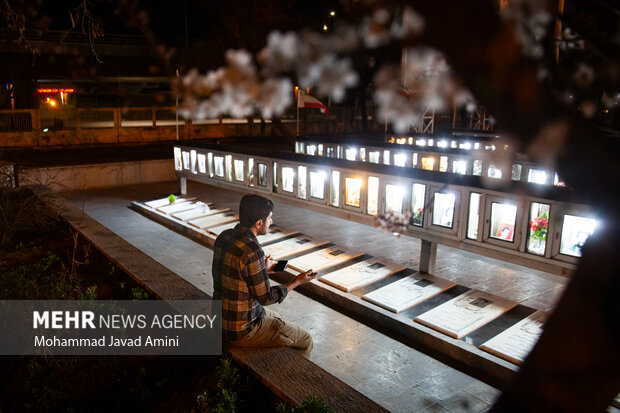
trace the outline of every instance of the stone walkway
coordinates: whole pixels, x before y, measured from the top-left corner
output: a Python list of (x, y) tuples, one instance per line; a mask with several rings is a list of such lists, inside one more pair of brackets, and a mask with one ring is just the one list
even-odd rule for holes
[[(312, 361), (393, 412), (480, 412), (488, 409), (498, 394), (497, 390), (330, 308), (294, 291), (283, 303), (270, 306), (285, 318), (302, 326), (311, 332), (315, 342)], [(152, 221), (128, 208), (131, 201), (152, 198), (178, 191), (177, 182), (65, 193), (65, 197), (87, 214), (160, 263), (206, 292), (212, 294), (211, 272), (212, 251)], [(438, 246), (436, 274), (469, 287), (474, 287), (518, 301), (525, 305), (547, 310), (553, 307), (565, 285), (567, 279), (446, 247)], [(420, 244), (418, 240), (407, 237), (398, 238), (374, 228), (294, 207), (277, 203), (274, 218), (275, 223), (352, 248), (417, 268)], [(237, 210), (240, 193), (189, 182), (189, 194)]]

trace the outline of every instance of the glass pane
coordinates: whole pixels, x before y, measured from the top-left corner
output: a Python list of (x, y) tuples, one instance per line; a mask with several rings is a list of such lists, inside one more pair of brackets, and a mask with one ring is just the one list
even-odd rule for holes
[(366, 149), (364, 148), (360, 148), (360, 160), (364, 162), (366, 162)]
[(412, 160), (412, 165), (415, 167), (417, 167), (418, 161), (418, 153), (413, 153)]
[(215, 171), (215, 175), (222, 178), (224, 177), (224, 158), (220, 156), (216, 156), (214, 157)]
[(175, 169), (177, 171), (181, 171), (182, 169), (182, 156), (181, 149), (177, 147), (174, 148)]
[(196, 150), (192, 150), (191, 149), (190, 154), (191, 171), (193, 174), (197, 174), (197, 154)]
[(384, 150), (383, 153), (383, 164), (388, 165), (390, 165), (390, 151), (388, 150)]
[(330, 205), (338, 207), (339, 205), (339, 191), (340, 175), (340, 171), (331, 171), (330, 194)]
[(480, 160), (474, 160), (473, 163), (473, 167), (472, 174), (476, 176), (481, 176), (482, 174), (482, 161)]
[(496, 179), (501, 179), (502, 175), (502, 170), (494, 165), (492, 163), (488, 168), (488, 177)]
[(353, 161), (357, 160), (356, 159), (357, 150), (354, 148), (347, 148), (346, 151), (345, 155), (347, 160)]
[(232, 157), (231, 155), (227, 155), (225, 156), (226, 172), (226, 178), (228, 181), (232, 181)]
[(333, 158), (334, 156), (334, 148), (332, 147), (327, 147), (327, 157)]
[(451, 193), (445, 193), (435, 192), (432, 221), (433, 224), (439, 226), (447, 227), (451, 228), (453, 224), (454, 211), (455, 201), (455, 195)]
[(452, 172), (465, 175), (466, 173), (467, 165), (467, 161), (463, 160), (459, 160), (461, 161), (453, 161), (453, 165)]
[(426, 185), (414, 183), (412, 186), (412, 203), (411, 208), (412, 214), (410, 222), (412, 225), (419, 226), (423, 226), (423, 219), (424, 213), (425, 199)]
[(378, 203), (379, 197), (379, 178), (377, 177), (369, 176), (368, 181), (368, 196), (367, 213), (370, 215), (375, 215), (378, 213), (379, 201)]
[(472, 239), (477, 239), (478, 232), (479, 218), (479, 210), (480, 204), (481, 194), (477, 193), (471, 193), (470, 196), (468, 221), (467, 238)]
[(514, 241), (514, 234), (517, 210), (517, 206), (515, 205), (494, 202), (491, 204), (490, 229), (489, 237), (507, 241)]
[(403, 203), (405, 192), (405, 187), (389, 184), (387, 184), (385, 188), (386, 208), (386, 212), (391, 212), (402, 213), (403, 207)]
[(355, 178), (345, 177), (345, 204), (351, 206), (360, 207), (361, 189), (361, 179)]
[(429, 170), (434, 170), (435, 158), (433, 157), (423, 157), (421, 160), (421, 165), (422, 169)]
[(341, 146), (337, 146), (337, 157), (338, 159), (342, 159), (343, 157), (343, 147)]
[(207, 161), (209, 173), (209, 177), (213, 177), (214, 176), (213, 161), (213, 155), (210, 151), (207, 156)]
[(545, 184), (546, 182), (546, 175), (547, 175), (546, 171), (538, 169), (529, 169), (528, 174), (528, 182), (540, 184)]
[(439, 171), (442, 172), (446, 172), (448, 168), (448, 157), (446, 156), (440, 156), (439, 167)]
[(522, 169), (522, 165), (520, 164), (514, 164), (512, 167), (511, 179), (517, 181), (521, 180)]
[(283, 167), (282, 170), (282, 189), (284, 192), (288, 192), (292, 193), (294, 190), (294, 181), (295, 173), (292, 167)]
[(303, 149), (304, 145), (303, 142), (296, 142), (296, 149), (295, 147), (296, 153), (303, 153)]
[(316, 145), (308, 145), (306, 149), (306, 154), (310, 156), (315, 156), (316, 154)]
[(258, 185), (266, 187), (267, 185), (267, 168), (266, 164), (260, 163), (258, 165)]
[(406, 163), (406, 154), (404, 153), (397, 153), (399, 154), (394, 154), (394, 165), (402, 167), (404, 167)]
[(541, 203), (532, 202), (530, 210), (529, 230), (529, 234), (527, 242), (527, 251), (534, 254), (544, 255), (546, 245), (548, 230), (550, 207), (550, 205)]
[(189, 170), (190, 167), (189, 162), (190, 161), (189, 156), (189, 152), (185, 151), (182, 152), (183, 164), (183, 169), (188, 170)]
[(594, 219), (570, 215), (565, 215), (562, 230), (562, 234), (560, 248), (560, 253), (577, 257), (581, 257), (582, 253), (581, 250), (587, 239), (594, 231), (597, 225), (597, 221)]
[(311, 197), (319, 199), (324, 199), (325, 179), (326, 177), (325, 172), (319, 172), (311, 171), (310, 174)]
[(304, 166), (298, 166), (298, 197), (304, 199), (306, 199), (307, 196), (306, 191), (307, 184), (306, 180), (307, 172), (307, 168)]
[(248, 178), (249, 186), (254, 186), (254, 162), (253, 158), (248, 158)]
[(368, 157), (369, 155), (369, 162), (377, 164), (379, 163), (380, 156), (380, 152), (378, 151), (371, 151), (373, 152), (369, 152)]
[(205, 174), (206, 174), (206, 156), (203, 154), (199, 154), (197, 155), (198, 165), (198, 169), (200, 173)]
[(237, 181), (241, 181), (241, 183), (244, 179), (244, 164), (243, 160), (234, 159), (234, 170), (235, 180)]
[(274, 161), (272, 164), (273, 183), (272, 183), (274, 192), (275, 191), (277, 191), (278, 187), (278, 163)]
[(317, 151), (318, 156), (323, 156), (323, 148), (324, 148), (323, 144), (319, 144), (318, 147), (318, 153)]

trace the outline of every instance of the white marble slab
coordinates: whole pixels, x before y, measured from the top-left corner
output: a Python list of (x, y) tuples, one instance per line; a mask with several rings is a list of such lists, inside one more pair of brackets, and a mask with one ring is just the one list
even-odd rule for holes
[(346, 292), (349, 292), (360, 287), (367, 285), (407, 268), (404, 265), (398, 264), (379, 258), (372, 258), (335, 271), (320, 278), (319, 280)]
[(364, 295), (362, 298), (391, 311), (397, 313), (420, 303), (456, 285), (454, 282), (430, 275), (416, 273)]
[(415, 318), (415, 321), (428, 326), (452, 337), (459, 339), (493, 320), (517, 305), (516, 302), (478, 290), (473, 289)]
[(224, 230), (235, 228), (237, 224), (239, 224), (238, 220), (224, 224), (209, 228), (207, 231), (217, 236), (219, 236)]
[(277, 225), (272, 225), (269, 230), (267, 234), (258, 236), (258, 240), (261, 245), (265, 245), (266, 244), (294, 234), (298, 233), (298, 231), (291, 230)]
[(193, 209), (187, 210), (181, 212), (173, 213), (172, 216), (177, 219), (184, 221), (188, 221), (197, 218), (213, 215), (229, 211), (229, 208), (211, 208), (207, 206), (207, 208), (204, 207), (205, 204), (201, 205), (196, 205)]
[(492, 338), (480, 346), (481, 349), (516, 364), (520, 365), (525, 359), (535, 345), (543, 331), (543, 326), (548, 316), (546, 312), (539, 310), (501, 333)]
[(198, 202), (185, 201), (187, 202), (175, 202), (175, 203), (155, 208), (158, 211), (170, 215), (180, 212), (190, 210), (203, 204), (202, 202), (197, 206)]
[(363, 252), (351, 250), (335, 246), (313, 252), (293, 259), (289, 261), (288, 266), (299, 271), (303, 272), (311, 269), (315, 272), (343, 263), (349, 260), (363, 255)]
[(327, 243), (328, 242), (307, 236), (301, 235), (296, 237), (288, 239), (263, 247), (264, 252), (266, 256), (271, 256), (272, 259), (277, 260), (281, 259), (285, 257), (309, 250)]
[(239, 219), (238, 215), (232, 212), (227, 212), (198, 218), (188, 221), (189, 224), (193, 226), (201, 229), (205, 229), (225, 224), (231, 222), (236, 221)]
[[(156, 209), (156, 208), (168, 205), (171, 205), (168, 199), (168, 197), (164, 197), (166, 198), (157, 199), (145, 202), (144, 201), (144, 205), (148, 206), (148, 207)], [(177, 203), (194, 200), (195, 198), (176, 197), (175, 202), (176, 203)]]

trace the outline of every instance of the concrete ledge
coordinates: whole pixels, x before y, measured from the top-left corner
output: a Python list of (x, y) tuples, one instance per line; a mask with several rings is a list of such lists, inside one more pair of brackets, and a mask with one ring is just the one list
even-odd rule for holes
[[(371, 411), (378, 413), (387, 411), (378, 404), (288, 347), (264, 348), (240, 348), (230, 347), (228, 351), (236, 362), (249, 368), (257, 378), (277, 395), (290, 404), (297, 406), (307, 397), (314, 396), (323, 398), (327, 405), (336, 412), (349, 412), (353, 413)], [(198, 299), (203, 300), (212, 300), (210, 296), (168, 269), (102, 225), (69, 202), (47, 188), (34, 188), (35, 193), (50, 206), (78, 232), (111, 261), (159, 299), (168, 300)]]

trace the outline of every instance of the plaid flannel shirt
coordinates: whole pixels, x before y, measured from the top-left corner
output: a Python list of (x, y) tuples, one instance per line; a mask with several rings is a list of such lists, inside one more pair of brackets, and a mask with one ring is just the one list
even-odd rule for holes
[(238, 340), (248, 334), (265, 315), (263, 305), (267, 305), (282, 301), (287, 296), (287, 288), (283, 285), (271, 286), (265, 265), (265, 255), (255, 235), (249, 230), (238, 225), (234, 228), (222, 232), (215, 241), (212, 271), (214, 286), (214, 299), (222, 301), (222, 322), (223, 338), (230, 341)]

